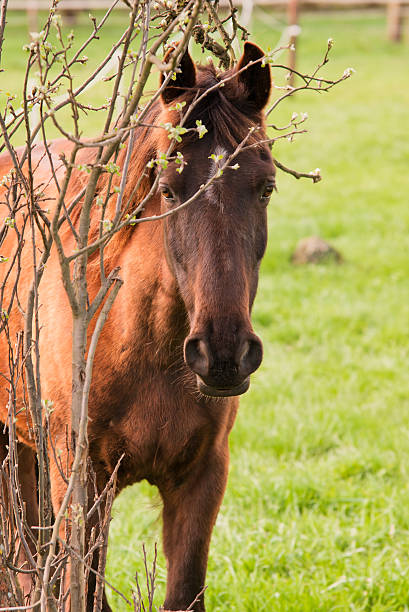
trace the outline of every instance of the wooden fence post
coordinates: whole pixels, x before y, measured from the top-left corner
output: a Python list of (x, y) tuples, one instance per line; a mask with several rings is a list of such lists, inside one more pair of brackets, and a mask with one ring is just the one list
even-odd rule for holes
[(296, 49), (297, 39), (299, 31), (298, 24), (298, 0), (287, 0), (287, 12), (289, 32), (289, 42), (290, 46), (289, 53), (289, 64), (290, 72), (289, 85), (294, 86), (295, 79), (292, 70), (295, 70), (296, 66)]
[(29, 32), (38, 32), (38, 4), (37, 0), (27, 0), (27, 15)]
[(402, 6), (400, 2), (396, 0), (388, 0), (387, 5), (387, 31), (388, 39), (392, 41), (399, 42), (402, 37), (402, 31), (403, 15)]

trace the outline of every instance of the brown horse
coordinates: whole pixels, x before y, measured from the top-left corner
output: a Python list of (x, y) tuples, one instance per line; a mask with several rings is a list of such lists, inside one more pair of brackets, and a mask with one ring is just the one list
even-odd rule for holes
[[(100, 489), (105, 485), (124, 452), (118, 475), (118, 490), (144, 478), (158, 487), (163, 501), (163, 542), (168, 568), (165, 610), (185, 610), (204, 587), (210, 537), (226, 486), (228, 467), (228, 436), (234, 421), (240, 395), (248, 389), (250, 374), (260, 366), (263, 345), (252, 329), (250, 314), (257, 287), (259, 265), (265, 250), (267, 234), (266, 206), (274, 186), (274, 168), (265, 135), (262, 112), (271, 91), (270, 69), (261, 65), (262, 50), (248, 42), (234, 71), (218, 73), (212, 65), (196, 66), (187, 52), (182, 59), (180, 71), (152, 108), (146, 123), (158, 125), (179, 120), (171, 106), (185, 100), (187, 109), (195, 97), (213, 88), (193, 110), (186, 127), (194, 127), (200, 119), (209, 132), (201, 138), (189, 131), (178, 146), (187, 164), (181, 173), (173, 162), (161, 174), (158, 192), (150, 199), (142, 216), (157, 215), (185, 201), (217, 171), (212, 154), (228, 156), (253, 128), (251, 147), (244, 147), (235, 158), (240, 170), (229, 169), (188, 206), (160, 222), (138, 223), (119, 232), (105, 248), (107, 272), (119, 265), (124, 282), (101, 335), (96, 356), (89, 405), (89, 450)], [(65, 452), (66, 430), (70, 420), (71, 382), (71, 360), (70, 307), (61, 281), (57, 254), (52, 252), (40, 286), (41, 358), (42, 395), (55, 403), (51, 419), (51, 436), (58, 450)], [(167, 149), (169, 141), (165, 129), (137, 128), (126, 190), (129, 196), (148, 161)], [(29, 416), (23, 411), (17, 419), (23, 491), (32, 523), (36, 523), (35, 454)], [(35, 183), (45, 185), (48, 199), (56, 198), (48, 163), (40, 146), (32, 152), (38, 162)], [(25, 247), (22, 254), (19, 302), (23, 303), (31, 277), (30, 249)], [(53, 506), (57, 511), (66, 489), (55, 463), (51, 462)], [(99, 289), (99, 259), (96, 254), (89, 261), (88, 288), (91, 299)], [(4, 388), (0, 390), (0, 416), (4, 423), (7, 418), (7, 394)], [(136, 204), (155, 181), (154, 169), (135, 197)], [(72, 199), (86, 180), (78, 170), (70, 189)], [(57, 164), (60, 151), (69, 149), (69, 143), (56, 142), (50, 147)], [(76, 248), (69, 227), (63, 235), (65, 251)], [(8, 371), (6, 344), (0, 350), (0, 371)], [(22, 326), (17, 311), (9, 317), (12, 332)], [(10, 169), (10, 158), (0, 158), (0, 177)], [(99, 213), (95, 210), (89, 235), (98, 233)], [(94, 587), (91, 577), (88, 590), (88, 609), (92, 609)], [(203, 594), (194, 605), (195, 612), (205, 611)], [(223, 88), (213, 87), (226, 78)], [(89, 149), (82, 159), (91, 160)], [(104, 610), (110, 610), (104, 596)]]

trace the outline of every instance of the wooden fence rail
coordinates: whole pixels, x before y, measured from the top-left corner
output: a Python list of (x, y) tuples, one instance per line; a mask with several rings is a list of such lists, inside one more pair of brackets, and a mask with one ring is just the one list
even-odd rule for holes
[[(249, 17), (254, 6), (260, 6), (274, 8), (286, 9), (290, 26), (294, 26), (297, 22), (298, 11), (302, 9), (342, 9), (365, 8), (381, 8), (386, 9), (387, 21), (387, 35), (390, 40), (400, 41), (402, 37), (404, 12), (405, 14), (409, 6), (409, 0), (234, 0), (237, 6), (246, 9)], [(48, 10), (50, 6), (50, 0), (9, 0), (8, 5), (9, 10), (27, 11), (30, 32), (36, 30), (38, 12)], [(112, 0), (60, 0), (58, 7), (64, 14), (73, 16), (77, 11), (88, 10), (108, 9), (112, 4)], [(291, 40), (293, 50), (290, 54), (290, 64), (295, 68), (295, 50), (296, 40)], [(124, 2), (118, 2), (117, 9), (130, 10)], [(221, 0), (219, 6), (228, 5), (228, 0)]]
[[(384, 8), (397, 5), (409, 7), (409, 0), (401, 0), (398, 2), (391, 0), (298, 0), (299, 7), (337, 8), (346, 8), (375, 7)], [(61, 0), (58, 6), (60, 10), (68, 10), (73, 11), (105, 9), (112, 5), (111, 0)], [(17, 10), (21, 11), (34, 10), (48, 10), (51, 3), (47, 0), (9, 0), (8, 5), (9, 10)], [(278, 7), (287, 8), (288, 0), (254, 0), (254, 6), (258, 5), (268, 7)], [(120, 2), (117, 6), (118, 9), (129, 10), (125, 3)], [(245, 4), (245, 0), (235, 0), (235, 5), (239, 7)], [(228, 2), (222, 0), (219, 6), (228, 6)]]

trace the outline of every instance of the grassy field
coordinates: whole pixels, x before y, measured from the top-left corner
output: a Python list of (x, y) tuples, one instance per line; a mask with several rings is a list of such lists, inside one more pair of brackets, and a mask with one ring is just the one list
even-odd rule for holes
[[(308, 134), (276, 147), (275, 154), (283, 163), (304, 171), (320, 167), (325, 180), (316, 185), (278, 174), (279, 193), (272, 198), (269, 211), (269, 247), (263, 265), (253, 322), (265, 345), (265, 360), (242, 401), (238, 421), (231, 437), (231, 470), (227, 492), (214, 533), (209, 564), (207, 600), (209, 612), (256, 612), (409, 611), (409, 237), (409, 91), (408, 44), (393, 45), (385, 41), (385, 16), (371, 12), (302, 15), (299, 60), (301, 70), (311, 70), (321, 57), (329, 36), (336, 40), (327, 74), (338, 75), (351, 66), (357, 71), (353, 78), (325, 95), (301, 94), (282, 105), (272, 120), (283, 123), (293, 111), (309, 112)], [(110, 543), (108, 577), (116, 587), (130, 593), (136, 571), (142, 572), (142, 541), (151, 559), (155, 541), (160, 541), (160, 504), (155, 490), (143, 484), (124, 491), (115, 504)], [(343, 252), (344, 265), (293, 267), (288, 260), (299, 238), (317, 233)], [(256, 13), (252, 27), (253, 39), (265, 47), (276, 45), (284, 22), (275, 14)], [(157, 605), (162, 601), (165, 576), (164, 558), (159, 556)], [(11, 61), (10, 73), (18, 75), (19, 67), (10, 50), (14, 41), (7, 40), (5, 62)], [(115, 612), (128, 609), (115, 595), (110, 598)], [(17, 17), (11, 19), (10, 32), (23, 36)]]

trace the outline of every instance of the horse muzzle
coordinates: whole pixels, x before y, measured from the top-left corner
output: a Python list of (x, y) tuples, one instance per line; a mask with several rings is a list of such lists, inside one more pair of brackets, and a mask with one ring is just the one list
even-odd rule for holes
[(248, 390), (250, 382), (250, 374), (258, 368), (262, 360), (263, 353), (261, 340), (253, 333), (249, 332), (234, 337), (218, 346), (213, 343), (203, 334), (190, 335), (185, 341), (184, 352), (185, 362), (197, 376), (198, 388), (203, 394), (215, 397), (226, 397), (240, 395)]

